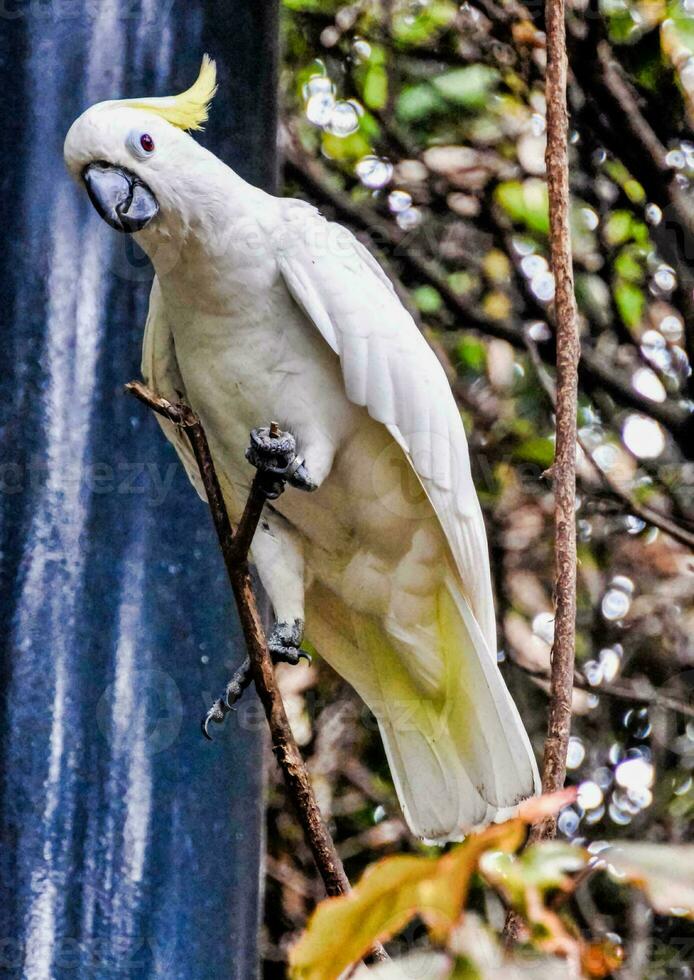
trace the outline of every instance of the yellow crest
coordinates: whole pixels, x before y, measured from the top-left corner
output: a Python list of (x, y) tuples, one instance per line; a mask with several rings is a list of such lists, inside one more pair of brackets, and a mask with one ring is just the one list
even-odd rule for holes
[(123, 100), (117, 104), (133, 108), (142, 109), (159, 115), (173, 126), (185, 130), (200, 130), (207, 120), (209, 105), (217, 90), (216, 81), (216, 64), (206, 53), (203, 58), (197, 79), (189, 89), (175, 96), (145, 99)]

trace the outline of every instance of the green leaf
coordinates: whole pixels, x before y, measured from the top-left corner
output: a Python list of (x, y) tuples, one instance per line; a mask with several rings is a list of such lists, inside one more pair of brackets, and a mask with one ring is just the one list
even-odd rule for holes
[(326, 131), (321, 134), (321, 142), (323, 153), (330, 158), (341, 162), (352, 163), (373, 152), (373, 141), (379, 137), (380, 129), (372, 114), (365, 111), (359, 118), (359, 127), (355, 132), (345, 136), (339, 136)]
[(377, 120), (369, 111), (364, 111), (360, 118), (360, 124), (359, 128), (366, 138), (370, 140), (375, 140), (380, 137), (381, 129)]
[(633, 283), (621, 279), (614, 285), (614, 295), (616, 304), (621, 317), (625, 325), (631, 328), (635, 327), (641, 322), (645, 307), (645, 297), (642, 289)]
[(397, 117), (404, 122), (414, 123), (426, 118), (433, 113), (445, 112), (447, 108), (446, 102), (428, 82), (415, 85), (403, 88), (397, 100), (395, 109)]
[(635, 242), (640, 245), (644, 246), (648, 245), (650, 238), (650, 234), (647, 225), (643, 222), (635, 219), (632, 223), (632, 234)]
[(585, 868), (589, 855), (583, 849), (562, 841), (546, 841), (529, 846), (521, 855), (488, 851), (480, 859), (479, 872), (489, 883), (503, 894), (510, 905), (533, 925), (532, 933), (538, 948), (543, 948), (545, 941), (561, 936), (570, 941), (570, 937), (561, 921), (546, 902), (547, 893), (554, 891), (570, 892), (574, 881), (569, 875)]
[(628, 170), (619, 160), (608, 160), (604, 163), (604, 169), (610, 178), (622, 188), (632, 202), (638, 204), (644, 203), (646, 199), (645, 191), (641, 185), (630, 175)]
[(522, 183), (518, 181), (509, 181), (499, 184), (495, 191), (495, 198), (497, 202), (515, 223), (523, 224), (530, 230), (547, 236), (549, 229), (548, 201), (546, 184), (540, 180), (531, 178)]
[(499, 184), (495, 193), (495, 198), (500, 205), (514, 221), (520, 222), (524, 220), (525, 212), (525, 202), (522, 182), (517, 181), (510, 181)]
[(404, 11), (396, 9), (392, 22), (392, 32), (396, 41), (403, 45), (411, 45), (420, 46), (432, 40), (436, 33), (452, 24), (457, 14), (457, 6), (450, 0), (431, 0), (426, 5), (422, 5), (419, 9), (408, 6)]
[(334, 12), (339, 5), (337, 0), (282, 0), (284, 7), (290, 10), (300, 12), (304, 11), (309, 12), (316, 12), (326, 14)]
[(437, 312), (443, 307), (443, 301), (439, 292), (433, 286), (420, 286), (414, 290), (413, 295), (414, 300), (418, 308), (425, 314), (432, 314)]
[(369, 108), (376, 109), (381, 109), (386, 105), (388, 96), (388, 78), (387, 73), (383, 66), (379, 65), (372, 65), (367, 71), (364, 79), (362, 92), (364, 101)]
[(623, 244), (632, 239), (633, 233), (632, 229), (633, 219), (631, 212), (624, 210), (617, 210), (610, 213), (607, 217), (603, 225), (603, 235), (607, 244), (613, 246)]
[(456, 352), (459, 364), (463, 370), (466, 370), (476, 375), (480, 375), (484, 373), (486, 366), (486, 348), (483, 342), (471, 336), (463, 336), (456, 347)]
[(475, 290), (479, 287), (479, 278), (467, 270), (462, 270), (452, 273), (448, 277), (448, 283), (453, 290), (461, 296), (469, 293)]
[(673, 25), (678, 40), (682, 46), (688, 50), (690, 54), (694, 54), (694, 18), (691, 13), (686, 10), (680, 2), (674, 2), (669, 5), (668, 13)]
[(634, 35), (636, 24), (630, 9), (626, 9), (618, 13), (613, 13), (609, 18), (609, 28), (610, 40), (617, 44), (622, 44), (628, 42)]
[(436, 77), (432, 80), (432, 84), (438, 93), (448, 101), (471, 110), (483, 109), (486, 105), (491, 91), (497, 84), (500, 76), (496, 70), (487, 66), (479, 64), (472, 64), (458, 69), (454, 69)]
[(620, 250), (620, 251), (614, 262), (614, 269), (620, 279), (635, 283), (639, 283), (643, 281), (643, 269), (638, 250), (634, 246), (630, 246)]
[(640, 183), (634, 178), (630, 178), (624, 182), (623, 188), (628, 198), (635, 204), (643, 204), (646, 200), (646, 194), (644, 189)]
[(549, 841), (529, 846), (520, 858), (524, 881), (544, 892), (551, 889), (561, 888), (567, 884), (567, 874), (576, 872), (582, 869), (586, 862), (585, 852), (574, 845), (560, 841)]
[(343, 137), (326, 132), (322, 133), (322, 148), (324, 153), (328, 158), (338, 161), (356, 161), (372, 152), (371, 145), (362, 132), (358, 131), (347, 136)]
[(535, 463), (545, 469), (549, 468), (553, 464), (555, 447), (553, 441), (547, 437), (536, 436), (527, 439), (520, 443), (515, 449), (513, 455), (515, 460)]

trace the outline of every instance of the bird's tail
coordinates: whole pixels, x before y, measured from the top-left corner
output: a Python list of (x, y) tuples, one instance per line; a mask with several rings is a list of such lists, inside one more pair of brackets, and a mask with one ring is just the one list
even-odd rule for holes
[[(472, 829), (509, 816), (521, 800), (539, 791), (539, 777), (534, 755), (516, 706), (453, 574), (439, 587), (436, 628), (415, 638), (418, 644), (425, 642), (425, 635), (435, 647), (423, 659), (421, 649), (409, 656), (400, 637), (395, 641), (375, 619), (336, 608), (336, 603), (319, 603), (320, 618), (307, 616), (307, 630), (321, 653), (356, 689), (377, 717), (396, 790), (407, 822), (413, 833), (425, 840), (438, 843), (459, 839)], [(418, 659), (441, 664), (436, 684), (423, 683), (412, 668)]]

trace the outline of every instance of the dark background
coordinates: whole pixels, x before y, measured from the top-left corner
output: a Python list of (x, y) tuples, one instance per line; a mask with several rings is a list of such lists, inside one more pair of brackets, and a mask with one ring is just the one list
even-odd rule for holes
[(36, 980), (67, 977), (247, 978), (255, 974), (262, 838), (262, 726), (250, 700), (210, 746), (201, 738), (198, 721), (240, 654), (238, 630), (208, 517), (152, 418), (121, 390), (124, 382), (137, 376), (151, 274), (143, 258), (101, 222), (63, 169), (62, 142), (70, 124), (89, 104), (109, 98), (173, 94), (193, 83), (204, 50), (217, 59), (220, 88), (203, 142), (251, 181), (270, 187), (275, 183), (276, 69), (276, 11), (274, 3), (126, 0), (7, 4), (0, 11), (1, 111), (4, 135), (0, 151), (1, 287), (0, 382), (2, 458), (0, 462), (1, 621), (0, 674), (0, 974)]

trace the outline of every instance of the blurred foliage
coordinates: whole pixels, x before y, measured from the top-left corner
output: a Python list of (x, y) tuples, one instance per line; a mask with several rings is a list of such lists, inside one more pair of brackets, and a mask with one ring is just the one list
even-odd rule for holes
[[(491, 827), (452, 847), (443, 857), (397, 856), (385, 858), (369, 868), (349, 896), (324, 900), (314, 912), (302, 937), (290, 952), (290, 976), (296, 980), (334, 980), (365, 957), (377, 942), (388, 941), (417, 916), (425, 924), (432, 948), (429, 955), (445, 957), (431, 962), (437, 976), (451, 978), (487, 976), (488, 947), (491, 942), (496, 967), (504, 970), (504, 959), (490, 937), (481, 945), (479, 928), (465, 932), (467, 900), (474, 882), (478, 889), (496, 891), (510, 910), (522, 917), (527, 953), (523, 962), (524, 976), (542, 978), (550, 971), (559, 976), (607, 977), (622, 966), (623, 948), (612, 938), (585, 941), (576, 922), (561, 909), (578, 885), (596, 874), (609, 874), (621, 884), (643, 888), (659, 911), (694, 918), (694, 847), (624, 842), (605, 847), (596, 855), (560, 840), (535, 843), (518, 853), (526, 838), (526, 825), (566, 802), (566, 793), (560, 793), (555, 803), (548, 796), (522, 807), (520, 817)], [(394, 961), (382, 974), (396, 977), (407, 975)]]
[[(546, 721), (546, 679), (552, 636), (552, 497), (553, 419), (547, 384), (551, 384), (553, 279), (548, 266), (544, 80), (545, 50), (541, 7), (510, 0), (478, 0), (460, 5), (445, 0), (283, 0), (282, 137), (286, 158), (286, 193), (304, 197), (352, 228), (377, 255), (449, 373), (468, 432), (476, 482), (487, 520), (497, 601), (501, 666), (540, 757)], [(584, 359), (580, 393), (578, 663), (568, 775), (579, 796), (559, 813), (559, 837), (580, 855), (615, 838), (679, 846), (691, 830), (694, 807), (694, 762), (692, 558), (689, 549), (634, 512), (645, 505), (691, 533), (694, 436), (690, 359), (694, 354), (694, 205), (690, 183), (694, 175), (694, 6), (690, 0), (573, 0), (569, 5), (572, 237)], [(439, 855), (411, 838), (402, 822), (373, 718), (347, 686), (319, 663), (309, 670), (280, 672), (292, 723), (307, 756), (321, 805), (352, 880), (381, 856), (436, 861)], [(658, 905), (642, 922), (639, 903), (603, 875), (578, 886), (565, 901), (586, 953), (612, 971), (607, 948), (620, 943), (639, 963), (637, 977), (691, 976), (693, 927)], [(270, 803), (265, 975), (285, 976), (288, 950), (323, 893), (279, 785), (272, 784)], [(479, 937), (501, 929), (504, 904), (517, 900), (513, 886), (483, 886), (478, 872), (472, 876), (465, 927)], [(388, 945), (397, 952), (417, 950), (428, 930), (418, 915)], [(488, 936), (489, 958), (512, 977), (512, 965)], [(527, 887), (528, 857), (512, 867), (521, 891)], [(675, 851), (663, 864), (667, 879), (679, 860)]]

